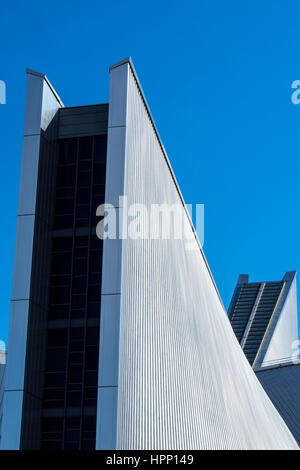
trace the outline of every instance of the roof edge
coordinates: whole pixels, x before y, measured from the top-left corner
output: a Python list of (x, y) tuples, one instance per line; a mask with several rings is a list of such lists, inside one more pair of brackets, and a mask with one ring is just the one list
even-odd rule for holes
[(54, 88), (51, 83), (48, 79), (46, 75), (28, 68), (26, 70), (27, 75), (33, 75), (38, 77), (44, 79), (47, 84), (52, 92), (54, 96), (60, 105), (61, 107), (65, 107), (58, 94)]

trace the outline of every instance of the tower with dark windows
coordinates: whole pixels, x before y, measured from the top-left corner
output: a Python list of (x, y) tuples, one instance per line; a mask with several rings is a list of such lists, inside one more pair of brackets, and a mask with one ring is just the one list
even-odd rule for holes
[(295, 350), (298, 333), (297, 308), (296, 272), (292, 271), (286, 273), (281, 281), (253, 282), (248, 282), (248, 275), (240, 275), (229, 307), (228, 314), (235, 334), (247, 358), (254, 369), (282, 362), (289, 362)]

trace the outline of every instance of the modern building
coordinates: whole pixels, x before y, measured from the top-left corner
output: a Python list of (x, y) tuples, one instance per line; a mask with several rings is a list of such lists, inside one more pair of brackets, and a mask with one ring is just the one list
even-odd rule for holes
[(286, 273), (281, 281), (269, 282), (249, 282), (248, 275), (240, 275), (238, 279), (228, 311), (229, 316), (232, 327), (241, 346), (247, 358), (254, 369), (277, 363), (288, 361), (294, 355), (298, 336), (297, 307), (296, 272), (292, 271)]
[(2, 423), (3, 407), (4, 387), (5, 377), (6, 357), (6, 351), (0, 349), (0, 447), (1, 445), (1, 433)]
[[(7, 368), (5, 384), (2, 449), (297, 449), (297, 443), (260, 384), (236, 340), (150, 111), (131, 60), (126, 59), (110, 68), (110, 95), (108, 104), (66, 108), (45, 76), (28, 70), (28, 78), (20, 191), (18, 212)], [(181, 207), (186, 228), (185, 238), (148, 238), (148, 226), (144, 212), (139, 219), (142, 237), (126, 236), (125, 207), (131, 207), (148, 208), (154, 204)], [(96, 208), (104, 201), (114, 207), (117, 214), (119, 236), (100, 239), (96, 236)]]
[(269, 366), (256, 372), (257, 377), (278, 411), (286, 423), (292, 433), (298, 444), (300, 447), (300, 364), (298, 360), (296, 363), (286, 363)]

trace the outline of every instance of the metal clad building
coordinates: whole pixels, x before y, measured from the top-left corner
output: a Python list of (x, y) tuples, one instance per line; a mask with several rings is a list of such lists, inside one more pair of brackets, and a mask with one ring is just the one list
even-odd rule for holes
[[(4, 400), (2, 449), (295, 449), (298, 445), (261, 386), (236, 340), (159, 136), (131, 61), (127, 59), (111, 67), (109, 104), (66, 109), (44, 75), (29, 71), (17, 230), (7, 369)], [(96, 237), (96, 209), (103, 201), (116, 207), (119, 230), (125, 234), (125, 205), (141, 204), (147, 210), (154, 204), (180, 204), (189, 240), (146, 237), (149, 227), (145, 212), (141, 211), (139, 221), (144, 237), (136, 239), (132, 237), (106, 238), (103, 242)], [(160, 223), (152, 222), (151, 228), (159, 232)]]

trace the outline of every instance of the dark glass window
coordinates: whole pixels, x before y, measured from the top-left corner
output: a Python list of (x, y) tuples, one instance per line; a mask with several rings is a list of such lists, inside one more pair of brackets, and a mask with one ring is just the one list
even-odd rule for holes
[(47, 351), (47, 360), (46, 367), (48, 372), (64, 371), (66, 368), (66, 352), (67, 354), (66, 348), (49, 348)]
[(73, 224), (73, 216), (69, 215), (56, 215), (55, 218), (54, 224), (54, 228), (58, 230), (61, 229), (61, 230), (64, 229), (72, 228)]
[(93, 406), (93, 407), (97, 405), (97, 387), (87, 387), (85, 388), (84, 405), (87, 406)]
[(98, 356), (97, 352), (98, 350), (97, 346), (87, 346), (86, 349), (86, 369), (91, 370), (96, 370), (98, 367)]
[(66, 439), (69, 443), (74, 441), (79, 443), (80, 437), (80, 429), (76, 429), (78, 430), (67, 430), (66, 433)]
[(66, 374), (67, 373), (58, 371), (54, 372), (51, 372), (47, 371), (45, 377), (45, 387), (54, 387), (58, 388), (61, 387), (65, 387), (66, 379)]
[(99, 328), (97, 327), (88, 327), (87, 330), (87, 340), (86, 338), (87, 345), (94, 346), (92, 345), (97, 346), (99, 341)]
[(43, 427), (45, 432), (58, 432), (63, 430), (63, 418), (61, 417), (43, 417)]
[(73, 294), (85, 294), (86, 292), (87, 277), (85, 276), (74, 276), (73, 279)]
[(98, 302), (88, 302), (88, 318), (98, 318), (100, 313), (100, 306)]
[(43, 433), (42, 436), (41, 449), (44, 450), (61, 450), (62, 448), (62, 441), (61, 439), (57, 440), (48, 440), (48, 439), (43, 437)]
[(74, 211), (74, 199), (72, 198), (60, 198), (56, 200), (56, 207), (55, 209), (56, 215), (73, 215)]
[(79, 407), (81, 406), (82, 396), (82, 391), (70, 391), (72, 392), (68, 392), (67, 399), (67, 406), (70, 407)]
[(52, 287), (50, 290), (50, 302), (53, 304), (65, 304), (69, 302), (70, 296), (70, 290), (69, 286), (55, 286), (57, 287)]
[(100, 286), (96, 285), (97, 286), (89, 286), (89, 291), (88, 289), (89, 295), (89, 301), (94, 302), (100, 302), (100, 298), (101, 294)]
[(76, 276), (85, 275), (87, 274), (87, 265), (88, 267), (87, 259), (85, 258), (75, 258), (74, 261), (74, 273)]
[(71, 186), (73, 187), (56, 188), (56, 197), (59, 198), (74, 198), (75, 190), (75, 186)]
[(79, 160), (78, 166), (79, 172), (84, 171), (90, 171), (92, 167), (92, 161), (90, 160)]
[(72, 262), (72, 253), (66, 252), (62, 254), (58, 253), (53, 253), (52, 258), (52, 274), (68, 274), (71, 272)]
[(68, 286), (70, 289), (71, 280), (71, 276), (69, 275), (54, 275), (50, 277), (50, 283), (51, 287), (58, 286)]

